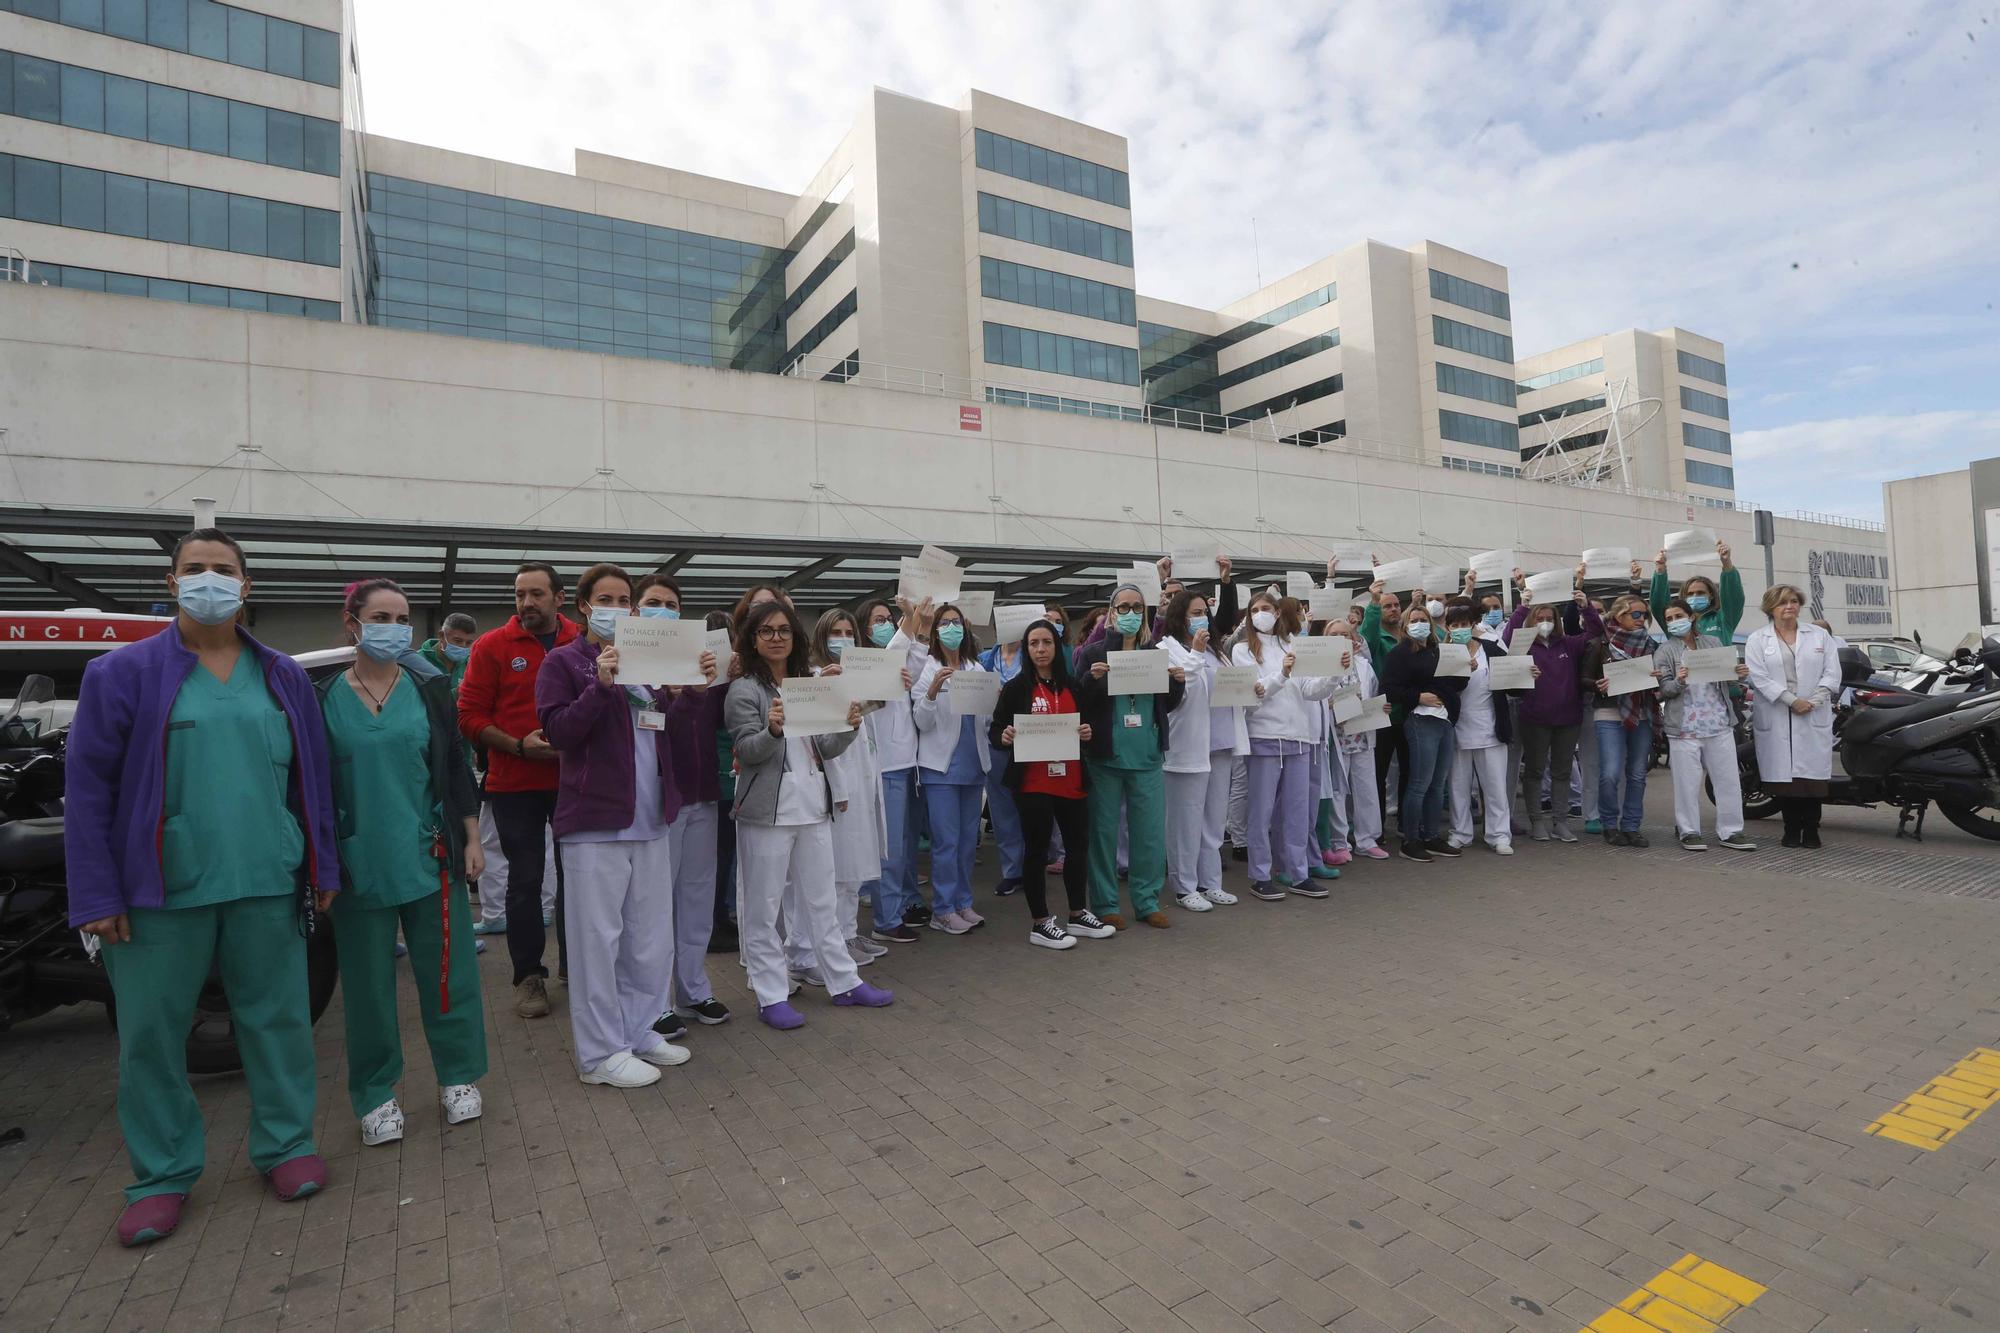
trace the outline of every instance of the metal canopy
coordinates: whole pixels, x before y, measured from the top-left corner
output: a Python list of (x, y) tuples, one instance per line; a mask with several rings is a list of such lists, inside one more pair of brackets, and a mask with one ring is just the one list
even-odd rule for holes
[[(637, 574), (669, 569), (680, 583), (690, 610), (727, 609), (753, 583), (782, 584), (800, 606), (815, 610), (895, 593), (898, 557), (916, 554), (918, 543), (527, 527), (498, 529), (454, 524), (225, 515), (217, 523), (244, 544), (260, 605), (330, 606), (354, 579), (379, 576), (395, 578), (421, 607), (509, 605), (515, 566), (527, 559), (547, 560), (570, 581), (591, 563), (610, 560)], [(166, 552), (191, 520), (171, 511), (0, 505), (0, 607), (25, 610), (81, 607), (145, 612), (165, 600)], [(1075, 607), (1106, 602), (1117, 572), (1159, 553), (943, 544), (960, 558), (966, 589), (995, 591), (1000, 600), (1054, 599)], [(1281, 577), (1298, 559), (1232, 556), (1239, 579)]]

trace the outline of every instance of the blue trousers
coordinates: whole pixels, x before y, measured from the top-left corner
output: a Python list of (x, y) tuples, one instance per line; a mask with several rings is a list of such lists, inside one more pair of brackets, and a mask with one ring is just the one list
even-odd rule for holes
[(1409, 770), (1401, 800), (1399, 817), (1402, 836), (1427, 841), (1445, 836), (1444, 803), (1456, 748), (1455, 731), (1450, 720), (1412, 714), (1405, 719), (1404, 727), (1409, 756)]
[(882, 874), (872, 902), (874, 925), (885, 929), (900, 923), (905, 913), (920, 901), (916, 885), (916, 863), (918, 852), (918, 808), (916, 771), (914, 767), (881, 773), (888, 850), (882, 862)]
[(1595, 721), (1599, 762), (1598, 779), (1598, 814), (1607, 829), (1614, 825), (1622, 832), (1638, 832), (1642, 825), (1645, 784), (1651, 756), (1651, 724), (1647, 721), (1628, 731), (1621, 721)]
[(986, 779), (986, 806), (998, 844), (1003, 878), (1016, 881), (1021, 880), (1024, 874), (1025, 846), (1021, 820), (1012, 793), (1005, 785), (1004, 774), (1011, 757), (1011, 751), (996, 748), (992, 752), (992, 763)]
[(923, 783), (924, 801), (930, 823), (933, 906), (934, 913), (960, 912), (972, 908), (972, 871), (977, 848), (985, 783), (944, 784), (932, 778)]

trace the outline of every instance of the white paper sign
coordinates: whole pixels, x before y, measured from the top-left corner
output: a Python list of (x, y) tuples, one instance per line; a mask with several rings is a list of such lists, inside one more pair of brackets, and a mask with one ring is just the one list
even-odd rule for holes
[(1329, 583), (1318, 587), (1307, 605), (1307, 619), (1316, 621), (1345, 620), (1350, 595)]
[(1452, 643), (1443, 643), (1438, 646), (1438, 659), (1434, 674), (1439, 677), (1469, 677), (1471, 669), (1470, 646)]
[(888, 702), (907, 698), (908, 691), (903, 682), (903, 673), (907, 664), (907, 655), (900, 649), (883, 649), (856, 646), (845, 649), (840, 658), (841, 674), (839, 679), (846, 681), (849, 699), (865, 702)]
[(1015, 714), (1013, 723), (1014, 733), (1013, 755), (1016, 763), (1039, 762), (1072, 762), (1080, 759), (1079, 716), (1073, 712), (1052, 714)]
[(1720, 556), (1716, 549), (1717, 535), (1712, 529), (1700, 527), (1667, 534), (1664, 543), (1670, 569), (1720, 568)]
[(1410, 558), (1392, 561), (1376, 567), (1373, 571), (1373, 580), (1383, 583), (1386, 591), (1399, 593), (1415, 590), (1422, 577), (1422, 562), (1418, 559)]
[(926, 564), (947, 567), (956, 567), (960, 559), (953, 553), (930, 544), (925, 544), (921, 547), (918, 559)]
[(962, 590), (954, 601), (968, 625), (983, 626), (991, 623), (994, 607), (994, 593), (989, 590)]
[(1443, 596), (1459, 590), (1462, 585), (1462, 572), (1456, 565), (1435, 565), (1426, 563), (1422, 567), (1422, 587), (1429, 594)]
[(1336, 541), (1329, 544), (1336, 562), (1336, 571), (1340, 573), (1369, 573), (1374, 569), (1372, 548), (1364, 541)]
[(1310, 573), (1299, 571), (1288, 571), (1286, 575), (1285, 595), (1304, 604), (1309, 604), (1317, 587), (1314, 578)]
[(1608, 684), (1607, 695), (1618, 696), (1653, 688), (1657, 683), (1652, 674), (1654, 663), (1651, 656), (1620, 660), (1607, 660), (1604, 667), (1604, 678)]
[(729, 663), (734, 655), (734, 648), (730, 630), (727, 626), (703, 632), (703, 649), (715, 655), (718, 669), (718, 686), (722, 685), (727, 679)]
[(1724, 646), (1712, 648), (1690, 650), (1683, 655), (1682, 661), (1688, 670), (1688, 684), (1727, 683), (1738, 680), (1736, 651), (1733, 647)]
[(1343, 735), (1354, 735), (1390, 727), (1387, 696), (1377, 695), (1359, 701), (1360, 715), (1339, 725)]
[(1001, 606), (994, 608), (993, 615), (997, 642), (1009, 645), (1018, 645), (1029, 627), (1034, 621), (1048, 618), (1045, 609), (1039, 604)]
[(1550, 570), (1528, 575), (1525, 584), (1525, 600), (1531, 605), (1555, 605), (1573, 600), (1574, 576), (1572, 570)]
[(1330, 702), (1336, 724), (1350, 723), (1362, 715), (1365, 701), (1356, 691), (1335, 696)]
[(1159, 607), (1162, 602), (1162, 586), (1157, 566), (1149, 563), (1135, 565), (1119, 576), (1117, 583), (1128, 583), (1138, 587), (1147, 607)]
[(849, 733), (847, 717), (852, 701), (840, 677), (817, 678), (794, 677), (783, 680), (781, 692), (785, 715), (784, 734), (788, 737), (798, 738)]
[(1533, 659), (1525, 653), (1488, 658), (1489, 687), (1496, 691), (1533, 689), (1535, 683)]
[(1351, 642), (1344, 637), (1327, 635), (1296, 638), (1288, 648), (1294, 658), (1293, 677), (1324, 677), (1342, 675), (1351, 669)]
[(1218, 551), (1214, 543), (1198, 543), (1177, 544), (1170, 553), (1172, 574), (1186, 582), (1209, 581), (1219, 578)]
[(1230, 665), (1216, 667), (1210, 691), (1210, 706), (1255, 707), (1260, 701), (1255, 689), (1259, 673), (1256, 667)]
[(1517, 562), (1513, 550), (1504, 548), (1478, 553), (1470, 558), (1469, 566), (1481, 583), (1506, 582)]
[(991, 715), (997, 702), (1001, 684), (999, 676), (996, 672), (962, 670), (953, 674), (948, 684), (950, 711), (953, 716), (987, 717)]
[(956, 599), (960, 590), (962, 575), (955, 565), (927, 563), (919, 557), (900, 557), (899, 562), (898, 596), (917, 604), (929, 598), (935, 606)]
[[(618, 622), (613, 640), (620, 659), (615, 677), (617, 684), (654, 687), (698, 685), (706, 682), (698, 664), (706, 634), (700, 622), (654, 618), (625, 617)], [(726, 669), (726, 659), (717, 659), (718, 680)]]
[(1148, 648), (1135, 650), (1114, 650), (1107, 654), (1108, 667), (1107, 692), (1113, 695), (1158, 694), (1168, 692), (1168, 661), (1165, 653), (1157, 649)]
[(1632, 555), (1630, 548), (1624, 547), (1586, 548), (1581, 554), (1585, 579), (1626, 582), (1629, 578)]

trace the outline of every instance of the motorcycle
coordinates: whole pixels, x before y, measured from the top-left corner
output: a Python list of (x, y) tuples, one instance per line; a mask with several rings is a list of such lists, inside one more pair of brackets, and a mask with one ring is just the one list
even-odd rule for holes
[[(69, 906), (64, 867), (62, 803), (65, 727), (45, 732), (21, 716), (24, 705), (48, 703), (55, 694), (53, 682), (41, 675), (26, 678), (10, 711), (0, 722), (0, 1030), (68, 1004), (103, 1003), (115, 1029), (116, 1005), (108, 977), (90, 940), (68, 923)], [(212, 969), (200, 993), (185, 1050), (189, 1073), (223, 1073), (242, 1067), (228, 1001), (218, 970)], [(315, 1024), (329, 1004), (339, 978), (333, 933), (323, 920), (307, 941), (310, 1012)]]

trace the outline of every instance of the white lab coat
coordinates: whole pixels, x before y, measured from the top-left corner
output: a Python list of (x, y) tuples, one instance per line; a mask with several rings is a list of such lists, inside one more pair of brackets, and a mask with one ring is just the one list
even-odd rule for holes
[(1759, 773), (1764, 782), (1787, 782), (1799, 779), (1828, 779), (1832, 776), (1833, 704), (1841, 689), (1841, 669), (1833, 637), (1815, 626), (1801, 622), (1794, 647), (1799, 698), (1813, 699), (1818, 706), (1802, 717), (1790, 709), (1781, 646), (1771, 625), (1749, 634), (1744, 653), (1753, 694), (1752, 711)]
[[(942, 774), (948, 769), (960, 734), (961, 719), (951, 713), (951, 683), (947, 680), (934, 700), (928, 697), (930, 684), (943, 668), (935, 657), (927, 657), (922, 673), (910, 695), (917, 738), (918, 767), (926, 771)], [(991, 769), (987, 718), (975, 718), (974, 734), (979, 765), (982, 775)], [(984, 673), (984, 668), (969, 658), (957, 671), (961, 673)]]

